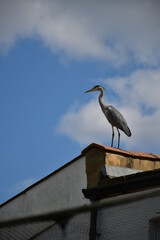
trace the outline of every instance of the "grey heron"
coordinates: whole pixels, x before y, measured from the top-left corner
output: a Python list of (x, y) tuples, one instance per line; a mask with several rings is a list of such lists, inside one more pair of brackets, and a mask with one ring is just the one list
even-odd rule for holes
[(112, 128), (112, 136), (111, 147), (113, 147), (114, 135), (114, 127), (118, 128), (117, 129), (118, 135), (118, 150), (120, 146), (120, 133), (119, 129), (121, 130), (129, 137), (131, 136), (131, 132), (126, 121), (123, 116), (115, 107), (111, 105), (106, 105), (103, 101), (104, 89), (101, 85), (97, 85), (95, 86), (89, 90), (85, 92), (85, 93), (97, 91), (100, 91), (99, 99), (99, 103), (103, 112), (107, 119), (110, 124), (111, 124)]

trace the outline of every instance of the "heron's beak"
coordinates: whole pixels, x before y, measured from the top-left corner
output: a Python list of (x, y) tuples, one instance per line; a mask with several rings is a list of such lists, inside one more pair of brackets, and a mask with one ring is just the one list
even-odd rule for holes
[(88, 90), (84, 93), (92, 92), (94, 90), (92, 89)]

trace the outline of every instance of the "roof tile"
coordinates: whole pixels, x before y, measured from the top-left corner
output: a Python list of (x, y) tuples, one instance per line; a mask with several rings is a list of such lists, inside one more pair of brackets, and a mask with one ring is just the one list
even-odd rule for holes
[(160, 154), (147, 153), (141, 152), (137, 152), (128, 150), (124, 150), (111, 147), (98, 144), (94, 143), (91, 144), (82, 151), (82, 154), (85, 154), (93, 148), (95, 148), (96, 147), (105, 151), (117, 154), (120, 154), (128, 156), (135, 158), (151, 159), (160, 161)]

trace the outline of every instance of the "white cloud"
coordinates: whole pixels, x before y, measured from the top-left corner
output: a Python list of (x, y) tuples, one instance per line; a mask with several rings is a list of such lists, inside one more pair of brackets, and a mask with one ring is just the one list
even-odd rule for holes
[(2, 51), (6, 51), (12, 47), (14, 43), (18, 38), (22, 38), (29, 37), (36, 33), (36, 27), (39, 20), (42, 15), (41, 7), (38, 3), (37, 1), (33, 1), (15, 0), (16, 1), (8, 0), (9, 1), (2, 0), (0, 3), (0, 50)]
[(81, 144), (87, 144), (96, 140), (97, 141), (102, 141), (107, 135), (107, 133), (110, 134), (110, 130), (109, 125), (107, 127), (106, 121), (98, 105), (97, 101), (93, 100), (95, 101), (91, 101), (87, 104), (82, 106), (77, 110), (73, 110), (68, 112), (62, 117), (58, 127), (58, 131), (69, 136)]
[(117, 77), (105, 80), (104, 82), (108, 85), (107, 86), (113, 90), (121, 100), (121, 101), (124, 105), (126, 101), (126, 98), (130, 105), (132, 105), (137, 108), (145, 105), (148, 108), (152, 107), (153, 108), (159, 108), (160, 94), (159, 96), (160, 84), (160, 70), (158, 69), (156, 70), (138, 70), (126, 77)]
[(159, 22), (160, 24), (159, 11), (159, 2), (151, 0), (145, 1), (89, 1), (81, 1), (47, 0), (27, 0), (29, 1), (21, 0), (9, 1), (2, 0), (0, 4), (0, 51), (8, 50), (18, 38), (33, 37), (38, 36), (42, 39), (46, 46), (48, 46), (54, 51), (67, 54), (67, 55), (80, 58), (89, 57), (96, 59), (102, 59), (116, 65), (120, 65), (134, 59), (136, 62), (154, 65), (159, 63), (160, 50), (159, 45), (160, 39)]
[[(104, 84), (109, 88), (113, 90), (117, 96), (114, 101), (109, 102), (106, 97), (105, 102), (109, 104), (113, 104), (125, 117), (132, 132), (132, 137), (128, 138), (125, 134), (121, 133), (121, 142), (123, 146), (133, 150), (156, 152), (160, 145), (160, 134), (159, 136), (160, 128), (160, 93), (159, 95), (160, 87), (160, 70), (155, 70), (153, 71), (138, 71), (133, 73), (127, 77), (121, 78), (113, 78), (104, 80)], [(105, 118), (102, 113), (97, 99), (82, 106), (78, 109), (67, 112), (62, 118), (59, 124), (59, 131), (64, 134), (66, 134), (81, 144), (88, 144), (92, 142), (98, 142), (110, 145), (111, 135), (111, 129), (110, 124), (107, 123)], [(105, 94), (107, 95), (107, 90)]]
[(133, 147), (137, 149), (144, 149), (150, 151), (154, 151), (159, 148), (160, 144), (160, 134), (159, 136), (160, 128), (160, 123), (159, 125), (160, 117), (160, 80), (159, 82), (160, 76), (160, 70), (140, 70), (133, 73), (127, 77), (121, 78), (116, 78), (108, 79), (104, 81), (107, 84), (108, 88), (112, 88), (112, 90), (116, 93), (118, 97), (121, 101), (120, 103), (116, 102), (114, 103), (121, 106), (126, 107), (125, 111), (129, 122), (132, 127), (133, 136), (130, 141), (126, 141), (126, 146)]

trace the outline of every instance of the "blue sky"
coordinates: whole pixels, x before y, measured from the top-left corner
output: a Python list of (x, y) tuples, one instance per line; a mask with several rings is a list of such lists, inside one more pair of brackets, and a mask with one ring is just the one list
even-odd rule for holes
[(83, 94), (94, 85), (100, 84), (105, 87), (105, 102), (118, 108), (124, 115), (132, 132), (131, 139), (121, 133), (121, 148), (140, 151), (159, 153), (160, 127), (159, 121), (160, 117), (160, 58), (159, 5), (158, 1), (124, 1), (120, 2), (100, 1), (69, 1), (57, 1), (43, 0), (27, 1), (19, 0), (11, 1), (7, 0), (0, 3), (0, 124), (0, 203), (3, 202), (80, 154), (83, 148), (93, 142), (110, 146), (111, 138), (111, 128), (102, 113), (97, 101), (98, 93)]

